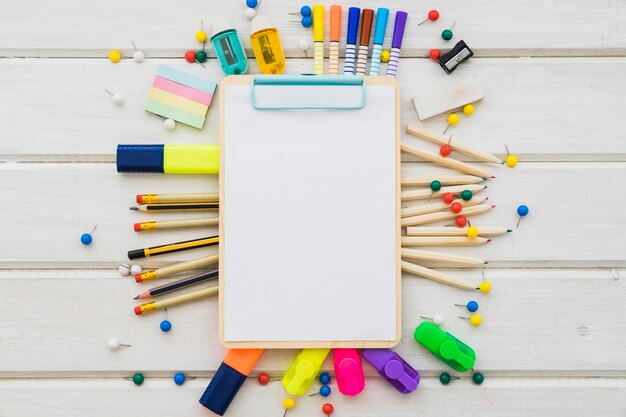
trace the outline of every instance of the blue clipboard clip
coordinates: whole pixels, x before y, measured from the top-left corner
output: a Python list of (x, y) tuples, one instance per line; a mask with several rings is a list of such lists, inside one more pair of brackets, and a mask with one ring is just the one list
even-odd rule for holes
[(258, 110), (313, 110), (317, 109), (346, 110), (357, 110), (364, 107), (366, 99), (366, 86), (365, 79), (360, 75), (256, 75), (253, 79), (251, 85), (251, 98), (252, 106)]

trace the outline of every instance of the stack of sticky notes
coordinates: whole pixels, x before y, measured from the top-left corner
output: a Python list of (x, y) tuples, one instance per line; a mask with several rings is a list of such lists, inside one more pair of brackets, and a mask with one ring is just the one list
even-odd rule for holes
[(144, 109), (154, 114), (180, 122), (199, 129), (203, 128), (207, 112), (212, 100), (217, 84), (211, 81), (162, 65), (158, 69)]

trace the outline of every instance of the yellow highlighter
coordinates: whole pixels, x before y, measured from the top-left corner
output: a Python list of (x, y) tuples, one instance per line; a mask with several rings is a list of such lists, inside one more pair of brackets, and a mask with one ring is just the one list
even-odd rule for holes
[(165, 145), (117, 145), (117, 172), (147, 172), (181, 174), (219, 174), (219, 145), (215, 144), (169, 144)]
[(313, 8), (313, 21), (314, 43), (314, 73), (320, 75), (324, 73), (324, 64), (323, 60), (324, 48), (324, 5), (315, 5)]
[(283, 386), (289, 395), (298, 396), (303, 395), (308, 389), (314, 381), (319, 372), (324, 361), (331, 349), (302, 349), (295, 358), (289, 367), (282, 380)]

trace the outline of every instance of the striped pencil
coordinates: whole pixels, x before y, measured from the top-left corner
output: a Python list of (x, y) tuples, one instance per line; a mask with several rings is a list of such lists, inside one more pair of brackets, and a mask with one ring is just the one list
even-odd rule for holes
[(366, 71), (367, 59), (369, 51), (369, 45), (374, 14), (374, 10), (370, 9), (363, 9), (361, 19), (361, 31), (357, 59), (356, 70), (356, 74), (360, 74), (364, 75)]
[(404, 191), (401, 192), (401, 200), (414, 200), (435, 198), (441, 196), (446, 193), (451, 193), (455, 195), (460, 195), (463, 191), (468, 190), (474, 193), (480, 192), (487, 188), (487, 185), (475, 184), (469, 184), (465, 185), (445, 186), (438, 191), (433, 192), (431, 189), (423, 189)]
[(473, 198), (467, 201), (460, 199), (455, 200), (449, 204), (442, 201), (428, 204), (417, 205), (413, 206), (406, 207), (401, 209), (401, 217), (407, 217), (437, 212), (445, 210), (449, 208), (452, 203), (456, 202), (460, 203), (464, 207), (469, 207), (477, 205), (482, 203), (488, 200), (488, 197), (471, 197)]
[(401, 218), (401, 226), (405, 227), (409, 226), (413, 226), (445, 220), (455, 218), (459, 215), (462, 215), (466, 217), (485, 213), (497, 206), (494, 205), (481, 204), (471, 207), (463, 208), (462, 213), (455, 213), (449, 210), (447, 211), (438, 212), (420, 215)]
[(137, 306), (133, 309), (136, 315), (140, 315), (152, 312), (175, 305), (200, 299), (218, 294), (218, 286), (213, 286), (204, 289), (191, 292), (180, 295), (154, 301)]
[(386, 76), (396, 76), (399, 63), (400, 52), (408, 14), (402, 11), (396, 11), (395, 20), (391, 47), (390, 56)]
[(374, 32), (374, 36), (372, 54), (370, 64), (370, 69), (369, 76), (375, 76), (379, 75), (382, 50), (389, 14), (389, 9), (385, 8), (378, 8), (376, 14), (376, 23)]
[(354, 74), (354, 66), (356, 54), (356, 46), (359, 22), (360, 18), (360, 8), (356, 7), (349, 7), (348, 19), (347, 36), (344, 66), (344, 75), (350, 75)]
[(178, 204), (146, 204), (135, 206), (130, 207), (130, 210), (147, 212), (148, 211), (212, 211), (219, 210), (219, 203), (182, 203)]
[(219, 197), (218, 193), (193, 193), (191, 194), (141, 194), (136, 196), (136, 202), (139, 204), (161, 204), (184, 203), (214, 203), (219, 201)]
[(187, 261), (181, 262), (171, 265), (153, 270), (143, 272), (134, 276), (137, 283), (157, 279), (166, 278), (179, 273), (202, 268), (211, 265), (218, 263), (219, 259), (218, 253), (213, 255), (207, 256)]
[(217, 270), (212, 271), (184, 278), (180, 280), (162, 285), (151, 289), (135, 297), (134, 299), (143, 299), (152, 298), (166, 294), (170, 292), (178, 290), (210, 280), (217, 279), (219, 275), (219, 271)]
[(329, 64), (328, 73), (334, 75), (338, 74), (339, 68), (339, 51), (340, 33), (341, 23), (342, 5), (332, 5), (330, 8), (330, 33), (329, 56)]
[(313, 21), (314, 43), (314, 73), (321, 76), (324, 72), (324, 9), (324, 5), (313, 5)]
[(200, 248), (217, 245), (219, 244), (219, 236), (211, 236), (202, 238), (179, 242), (152, 247), (128, 251), (128, 258), (131, 260), (166, 254), (182, 251)]
[(194, 227), (205, 227), (218, 225), (219, 221), (218, 217), (212, 218), (201, 218), (180, 220), (143, 222), (134, 224), (134, 229), (136, 232), (149, 231)]

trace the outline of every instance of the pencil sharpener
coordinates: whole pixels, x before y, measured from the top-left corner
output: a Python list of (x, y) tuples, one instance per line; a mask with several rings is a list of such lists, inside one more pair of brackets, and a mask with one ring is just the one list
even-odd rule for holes
[(439, 57), (438, 62), (443, 69), (448, 74), (452, 73), (459, 65), (467, 60), (475, 54), (473, 52), (463, 40), (460, 40), (452, 49)]

